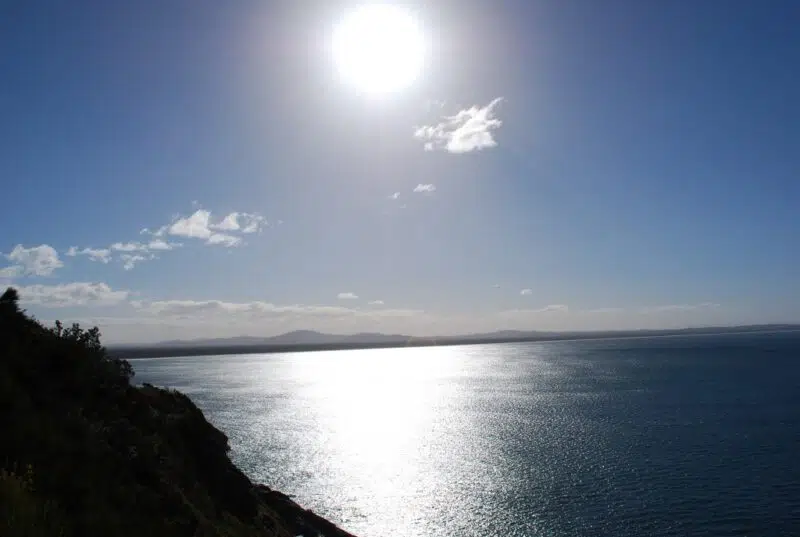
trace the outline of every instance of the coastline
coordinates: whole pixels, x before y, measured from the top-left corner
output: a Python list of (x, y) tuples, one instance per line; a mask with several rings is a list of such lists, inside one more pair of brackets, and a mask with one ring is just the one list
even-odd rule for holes
[(721, 327), (694, 329), (626, 331), (578, 333), (569, 333), (535, 336), (511, 337), (459, 337), (423, 338), (374, 343), (287, 344), (277, 345), (272, 344), (212, 345), (194, 346), (190, 345), (110, 347), (108, 353), (118, 359), (132, 360), (154, 358), (165, 358), (187, 356), (213, 356), (243, 354), (264, 354), (354, 350), (384, 349), (414, 347), (453, 346), (571, 341), (623, 340), (674, 337), (690, 337), (736, 335), (751, 335), (800, 332), (800, 326), (788, 325), (778, 325), (786, 328), (773, 328), (757, 326), (747, 327)]

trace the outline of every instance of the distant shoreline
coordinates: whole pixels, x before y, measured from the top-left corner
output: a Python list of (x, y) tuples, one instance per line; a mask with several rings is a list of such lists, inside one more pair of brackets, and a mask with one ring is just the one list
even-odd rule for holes
[(677, 337), (787, 333), (800, 332), (800, 325), (767, 325), (761, 326), (722, 327), (668, 330), (648, 330), (547, 334), (535, 334), (517, 337), (487, 336), (462, 336), (435, 338), (418, 338), (410, 337), (405, 341), (400, 339), (380, 342), (338, 342), (305, 344), (301, 343), (289, 344), (225, 344), (223, 339), (219, 344), (192, 345), (190, 341), (183, 344), (121, 347), (110, 347), (107, 352), (114, 357), (130, 360), (153, 358), (246, 354), (267, 354), (345, 350), (358, 350), (419, 347), (525, 343), (568, 341), (580, 341)]

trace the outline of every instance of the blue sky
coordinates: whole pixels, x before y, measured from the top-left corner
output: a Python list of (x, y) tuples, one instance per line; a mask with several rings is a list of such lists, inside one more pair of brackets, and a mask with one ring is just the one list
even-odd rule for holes
[(337, 76), (330, 50), (332, 30), (359, 2), (210, 1), (70, 2), (6, 2), (0, 9), (0, 172), (5, 203), (0, 218), (0, 283), (19, 286), (27, 309), (40, 318), (100, 323), (108, 343), (216, 336), (267, 335), (300, 328), (337, 332), (378, 331), (427, 335), (503, 329), (602, 329), (800, 321), (800, 44), (800, 4), (794, 1), (447, 1), (402, 3), (419, 24), (427, 46), (419, 78), (402, 91), (377, 97), (363, 94)]

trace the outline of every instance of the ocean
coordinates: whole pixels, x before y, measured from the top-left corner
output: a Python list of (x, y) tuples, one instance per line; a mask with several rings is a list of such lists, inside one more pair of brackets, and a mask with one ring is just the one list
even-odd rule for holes
[(136, 380), (185, 391), (230, 439), (232, 458), (251, 478), (292, 496), (297, 502), (361, 537), (626, 536), (800, 536), (800, 333), (594, 340), (275, 354), (135, 359)]

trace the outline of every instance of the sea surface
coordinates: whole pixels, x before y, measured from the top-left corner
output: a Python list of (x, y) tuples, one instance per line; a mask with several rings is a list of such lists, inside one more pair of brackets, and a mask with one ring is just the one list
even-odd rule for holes
[(233, 460), (251, 477), (292, 496), (300, 503), (361, 537), (622, 536), (800, 536), (800, 333), (781, 333), (604, 340), (152, 359), (133, 360), (137, 381), (176, 388), (190, 395), (213, 423), (229, 435)]

